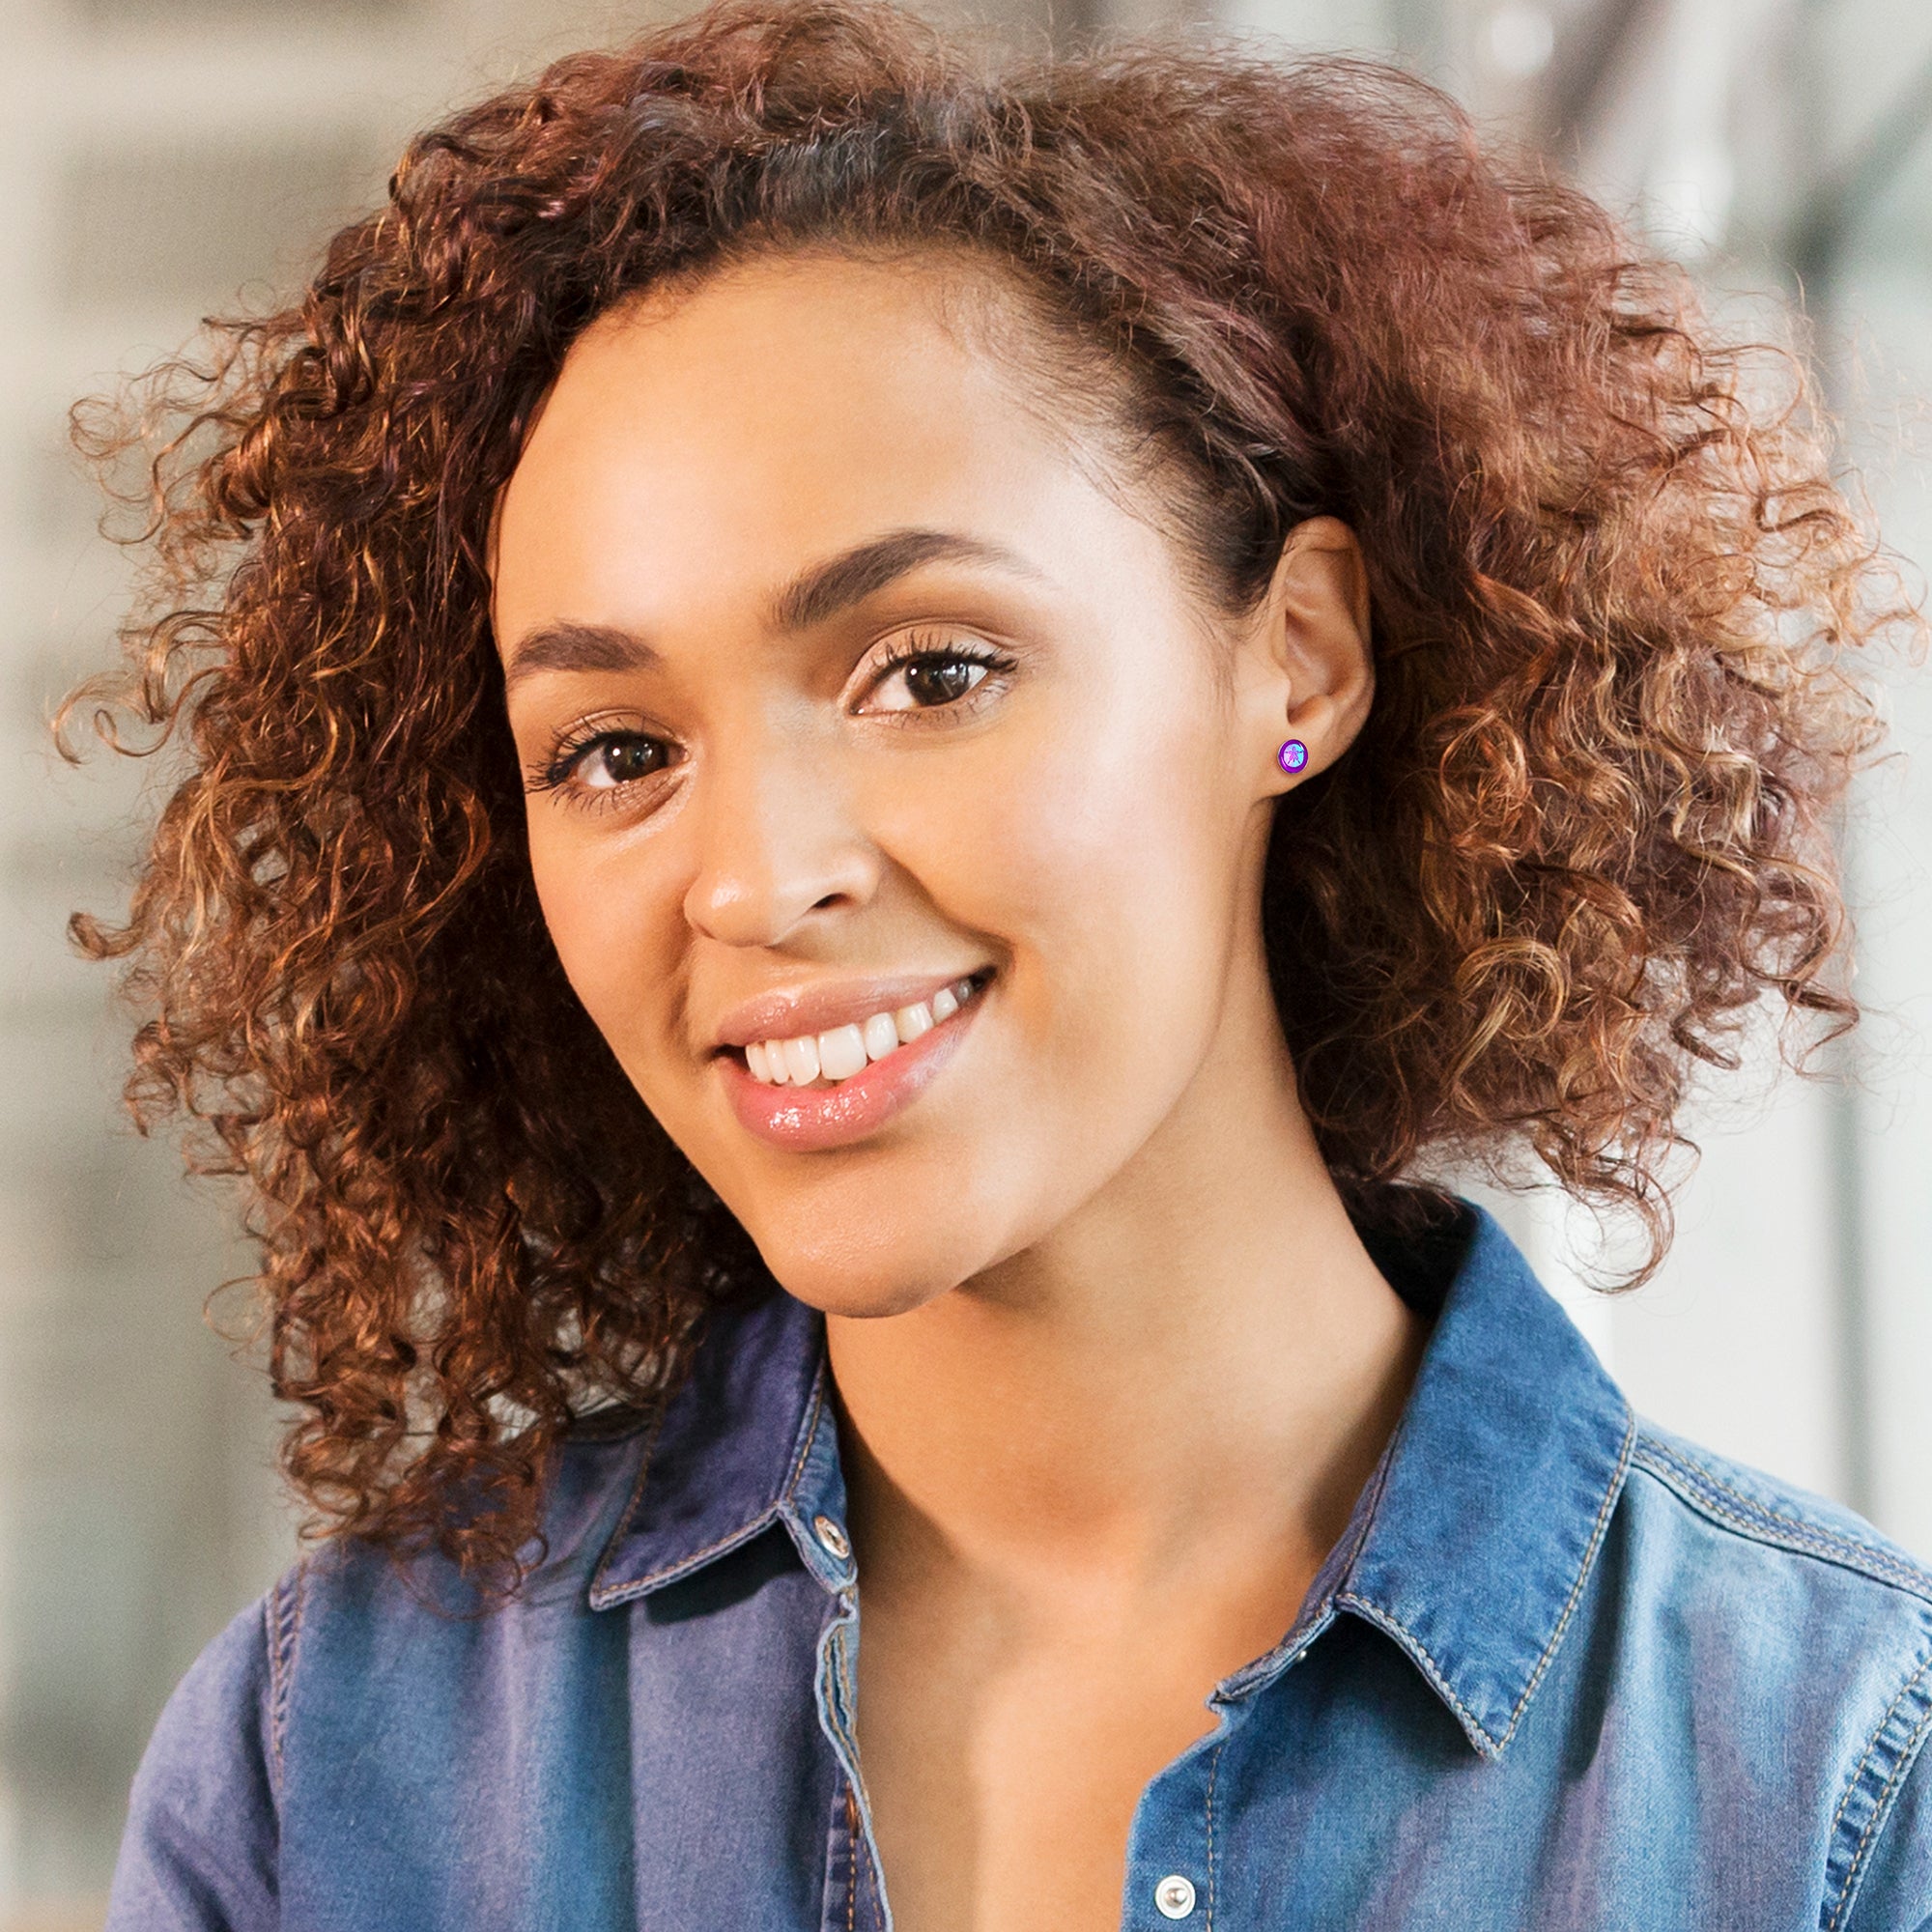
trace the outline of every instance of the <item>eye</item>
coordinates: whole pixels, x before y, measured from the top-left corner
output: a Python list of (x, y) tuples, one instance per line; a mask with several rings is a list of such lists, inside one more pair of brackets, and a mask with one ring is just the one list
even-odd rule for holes
[(929, 643), (913, 638), (889, 652), (883, 665), (875, 668), (862, 710), (903, 713), (939, 709), (961, 702), (995, 674), (1011, 668), (1011, 662), (980, 645)]
[(664, 740), (637, 730), (582, 728), (559, 741), (550, 755), (526, 772), (526, 788), (532, 792), (554, 792), (582, 803), (612, 802), (627, 788), (659, 776), (673, 763), (675, 747)]
[(589, 790), (605, 790), (639, 781), (664, 769), (668, 762), (668, 748), (661, 741), (637, 734), (606, 733), (578, 750), (573, 761), (575, 781)]

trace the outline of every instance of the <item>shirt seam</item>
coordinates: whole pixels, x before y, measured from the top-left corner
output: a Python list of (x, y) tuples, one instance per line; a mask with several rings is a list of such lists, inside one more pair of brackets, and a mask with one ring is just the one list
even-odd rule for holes
[(861, 1840), (856, 1792), (849, 1777), (846, 1781), (848, 1894), (846, 1921), (846, 1932), (855, 1932), (858, 1889), (858, 1861), (860, 1855)]
[[(593, 1604), (615, 1558), (615, 1554), (628, 1537), (646, 1484), (668, 1404), (661, 1403), (648, 1430), (643, 1435), (638, 1469), (623, 1510), (593, 1574), (587, 1594)], [(614, 1595), (606, 1602), (612, 1605), (639, 1592), (626, 1588), (621, 1595)]]
[(286, 1779), (286, 1741), (291, 1686), (300, 1625), (303, 1593), (307, 1565), (299, 1562), (273, 1585), (265, 1603), (265, 1624), (270, 1682), (270, 1765), (274, 1797), (279, 1802), (283, 1799)]
[(1866, 1783), (1866, 1775), (1900, 1709), (1917, 1696), (1923, 1708), (1899, 1747), (1850, 1854), (1849, 1863), (1824, 1932), (1834, 1932), (1855, 1900), (1869, 1852), (1889, 1813), (1891, 1801), (1900, 1782), (1914, 1765), (1932, 1720), (1932, 1699), (1926, 1689), (1927, 1670), (1932, 1668), (1932, 1658), (1922, 1655), (1874, 1731), (1839, 1803), (1833, 1821), (1830, 1863), (1838, 1856), (1841, 1825), (1852, 1800)]
[(814, 1375), (811, 1403), (799, 1437), (790, 1471), (781, 1493), (781, 1501), (789, 1505), (794, 1499), (816, 1437), (819, 1421), (824, 1406), (827, 1376), (822, 1359)]
[(1932, 1603), (1932, 1576), (1874, 1547), (1776, 1509), (1729, 1483), (1715, 1472), (1677, 1454), (1647, 1435), (1634, 1460), (1692, 1508), (1721, 1527), (1789, 1552), (1828, 1562)]
[(1214, 1750), (1208, 1762), (1206, 1797), (1206, 1861), (1207, 1894), (1206, 1932), (1213, 1932), (1216, 1898), (1216, 1884), (1214, 1832), (1214, 1801), (1219, 1766), (1226, 1745), (1225, 1739)]

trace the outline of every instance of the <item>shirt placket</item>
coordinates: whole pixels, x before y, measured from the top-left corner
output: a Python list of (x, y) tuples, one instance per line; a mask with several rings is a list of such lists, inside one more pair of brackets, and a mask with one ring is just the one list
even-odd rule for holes
[(827, 1377), (822, 1368), (803, 1453), (780, 1512), (807, 1567), (827, 1590), (828, 1604), (817, 1645), (814, 1694), (820, 1728), (838, 1765), (827, 1825), (826, 1875), (820, 1932), (890, 1932), (890, 1918), (857, 1758), (856, 1735), (858, 1580), (844, 1518), (845, 1496)]
[(828, 1827), (825, 1892), (820, 1932), (891, 1932), (877, 1855), (858, 1771), (853, 1723), (853, 1672), (856, 1661), (857, 1607), (855, 1590), (842, 1593), (828, 1620), (820, 1641), (817, 1694), (821, 1725), (838, 1760), (840, 1775), (834, 1792)]

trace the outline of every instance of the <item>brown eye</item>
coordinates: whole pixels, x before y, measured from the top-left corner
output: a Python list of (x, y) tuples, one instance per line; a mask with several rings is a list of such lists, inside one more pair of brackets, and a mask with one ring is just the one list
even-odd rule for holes
[(871, 708), (883, 711), (908, 711), (937, 708), (954, 703), (974, 690), (994, 668), (980, 658), (958, 652), (932, 651), (909, 656), (893, 665), (875, 687)]
[(611, 737), (586, 750), (582, 770), (582, 782), (593, 788), (613, 787), (637, 781), (663, 769), (667, 761), (666, 749), (658, 740), (628, 735)]
[(959, 658), (923, 658), (909, 663), (904, 667), (906, 690), (917, 705), (926, 706), (950, 703), (964, 696), (986, 673), (983, 666)]

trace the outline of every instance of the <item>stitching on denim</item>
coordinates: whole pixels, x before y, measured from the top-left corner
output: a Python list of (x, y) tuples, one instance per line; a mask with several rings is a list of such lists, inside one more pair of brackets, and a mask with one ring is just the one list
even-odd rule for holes
[[(1881, 1549), (1780, 1511), (1734, 1487), (1715, 1472), (1690, 1462), (1650, 1436), (1634, 1459), (1712, 1520), (1801, 1553), (1810, 1554), (1932, 1600), (1932, 1575)], [(1725, 1497), (1738, 1507), (1725, 1508)]]
[(751, 1541), (779, 1520), (777, 1509), (769, 1508), (756, 1518), (709, 1544), (636, 1579), (606, 1598), (606, 1606), (613, 1606), (630, 1601), (666, 1580), (685, 1574), (711, 1558)]
[(1566, 1632), (1592, 1569), (1613, 1509), (1624, 1488), (1637, 1436), (1634, 1414), (1627, 1411), (1626, 1429), (1617, 1463), (1599, 1508), (1579, 1567), (1565, 1605), (1542, 1654), (1514, 1709), (1508, 1728), (1496, 1745), (1499, 1751), (1510, 1743)]
[(1219, 1763), (1226, 1747), (1225, 1739), (1215, 1749), (1209, 1759), (1206, 1799), (1207, 1844), (1206, 1849), (1207, 1903), (1206, 1932), (1213, 1932), (1215, 1898), (1214, 1800)]
[[(1834, 1932), (1854, 1897), (1873, 1836), (1885, 1820), (1896, 1785), (1910, 1770), (1932, 1720), (1932, 1708), (1926, 1709), (1905, 1740), (1865, 1822), (1853, 1854), (1826, 1932)], [(1840, 1821), (1895, 1714), (1925, 1677), (1932, 1659), (1922, 1657), (1874, 1733), (1833, 1816), (1832, 1835), (1835, 1842)]]
[(307, 1565), (302, 1561), (275, 1583), (264, 1605), (270, 1679), (270, 1725), (271, 1768), (276, 1798), (281, 1798), (287, 1770), (285, 1746), (289, 1698), (299, 1623), (301, 1595)]
[(1527, 1684), (1514, 1707), (1508, 1727), (1498, 1737), (1475, 1716), (1456, 1693), (1440, 1664), (1411, 1628), (1391, 1613), (1351, 1592), (1340, 1593), (1335, 1599), (1410, 1648), (1421, 1662), (1430, 1681), (1462, 1720), (1489, 1746), (1491, 1755), (1499, 1755), (1512, 1740), (1522, 1716), (1561, 1640), (1582, 1592), (1626, 1476), (1635, 1436), (1634, 1417), (1629, 1418), (1618, 1462), (1600, 1506), (1569, 1597)]
[[(656, 1416), (643, 1439), (638, 1470), (623, 1511), (592, 1576), (588, 1595), (594, 1599), (615, 1558), (616, 1552), (629, 1535), (641, 1499), (668, 1404), (660, 1403)], [(637, 1594), (636, 1590), (627, 1590), (623, 1596), (611, 1599), (612, 1605)]]
[(1890, 1803), (1898, 1786), (1913, 1768), (1927, 1732), (1932, 1726), (1932, 1710), (1927, 1710), (1908, 1736), (1878, 1798), (1856, 1849), (1839, 1905), (1832, 1922), (1834, 1932), (1840, 1913), (1855, 1901), (1858, 1884), (1862, 1878), (1866, 1855), (1877, 1833), (1888, 1819)]
[(1922, 1658), (1897, 1691), (1879, 1721), (1860, 1760), (1853, 1770), (1831, 1821), (1830, 1834), (1834, 1840), (1846, 1809), (1858, 1788), (1861, 1779), (1887, 1728), (1924, 1673), (1926, 1662)]
[(858, 1863), (860, 1840), (857, 1799), (853, 1783), (846, 1781), (848, 1890), (847, 1932), (854, 1932), (856, 1921), (856, 1906), (858, 1890)]
[(1394, 1452), (1392, 1444), (1379, 1460), (1374, 1477), (1374, 1490), (1360, 1515), (1351, 1543), (1338, 1569), (1338, 1583), (1329, 1600), (1348, 1587), (1348, 1580), (1369, 1538), (1389, 1482), (1394, 1460)]
[(1336, 1597), (1337, 1604), (1348, 1607), (1412, 1650), (1433, 1686), (1467, 1727), (1479, 1735), (1493, 1755), (1499, 1748), (1498, 1741), (1463, 1702), (1449, 1683), (1441, 1668), (1421, 1639), (1402, 1621), (1370, 1601), (1346, 1592)]
[(782, 1501), (790, 1502), (794, 1496), (815, 1439), (819, 1419), (824, 1404), (827, 1378), (825, 1365), (822, 1359), (815, 1375), (810, 1406), (801, 1433), (791, 1469), (781, 1494)]

